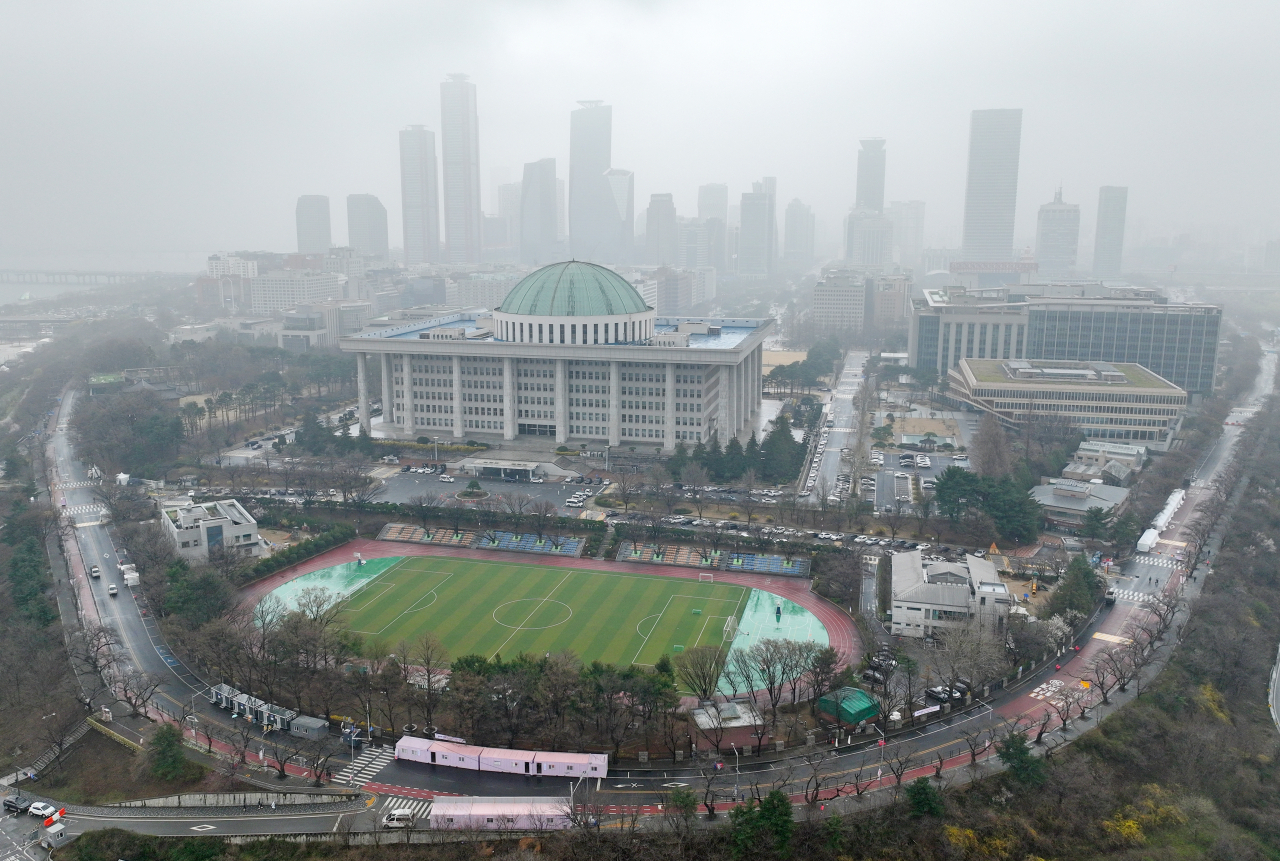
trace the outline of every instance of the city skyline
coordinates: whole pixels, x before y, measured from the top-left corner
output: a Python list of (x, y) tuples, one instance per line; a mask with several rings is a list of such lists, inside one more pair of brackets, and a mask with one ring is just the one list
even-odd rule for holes
[[(1066, 11), (1048, 40), (1058, 62), (1045, 64), (1036, 15), (997, 15), (981, 30), (964, 11), (937, 4), (908, 24), (900, 13), (823, 4), (784, 15), (763, 5), (724, 21), (713, 4), (695, 2), (678, 8), (511, 7), (500, 17), (404, 6), (393, 20), (383, 11), (339, 16), (336, 6), (317, 5), (286, 47), (277, 37), (284, 22), (275, 12), (250, 24), (245, 10), (160, 10), (147, 19), (92, 10), (68, 22), (37, 6), (10, 12), (15, 46), (0, 62), (23, 86), (3, 96), (13, 127), (24, 130), (0, 143), (0, 163), (23, 166), (8, 179), (0, 209), (0, 254), (44, 251), (206, 251), (230, 248), (287, 248), (296, 241), (287, 213), (302, 194), (372, 193), (388, 204), (394, 245), (403, 234), (395, 135), (408, 124), (422, 124), (441, 137), (438, 82), (462, 70), (479, 89), (479, 174), (487, 201), (495, 168), (518, 178), (521, 164), (547, 156), (569, 165), (569, 112), (584, 98), (613, 105), (612, 162), (634, 172), (636, 201), (671, 192), (680, 213), (694, 214), (699, 185), (726, 182), (733, 203), (761, 174), (777, 175), (787, 194), (812, 206), (828, 240), (855, 200), (857, 140), (883, 136), (895, 152), (884, 199), (926, 201), (925, 247), (959, 246), (968, 112), (989, 105), (1020, 106), (1025, 113), (1014, 241), (1031, 244), (1044, 188), (1079, 189), (1084, 260), (1096, 233), (1095, 191), (1104, 186), (1133, 187), (1126, 234), (1129, 244), (1190, 233), (1199, 241), (1238, 246), (1275, 240), (1280, 222), (1271, 205), (1280, 188), (1270, 161), (1280, 130), (1265, 113), (1227, 159), (1207, 159), (1219, 131), (1244, 109), (1239, 98), (1197, 100), (1196, 123), (1180, 123), (1187, 92), (1232, 92), (1231, 81), (1271, 79), (1280, 60), (1258, 49), (1280, 10), (1263, 10), (1258, 26), (1225, 39), (1226, 18), (1196, 12), (1153, 24), (1141, 7)], [(805, 71), (755, 68), (730, 47), (767, 37), (783, 55), (803, 50)], [(658, 35), (695, 60), (702, 84), (694, 91), (684, 86), (689, 71), (663, 68), (644, 50)], [(195, 28), (207, 35), (176, 64), (160, 32)], [(842, 111), (859, 80), (888, 63), (901, 71)], [(930, 58), (932, 49), (951, 43), (962, 33), (972, 59), (959, 67)], [(74, 55), (95, 64), (96, 74), (71, 89), (59, 84)], [(1172, 58), (1193, 46), (1206, 63), (1194, 76)], [(838, 32), (856, 32), (852, 60), (835, 62)], [(690, 41), (712, 19), (726, 37), (711, 45)], [(53, 134), (66, 115), (85, 119), (76, 136)], [(343, 98), (343, 123), (313, 121)], [(335, 208), (333, 234), (346, 235), (342, 207)], [(336, 50), (347, 59), (337, 65), (320, 60)], [(142, 73), (157, 65), (171, 69), (164, 77)], [(114, 60), (121, 52), (138, 57), (137, 65)], [(110, 52), (99, 37), (113, 32)], [(761, 109), (771, 118), (756, 129)]]

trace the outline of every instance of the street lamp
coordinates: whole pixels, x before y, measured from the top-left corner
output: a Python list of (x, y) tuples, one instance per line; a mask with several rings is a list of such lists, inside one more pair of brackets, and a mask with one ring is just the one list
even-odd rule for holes
[(434, 460), (438, 462), (438, 437), (432, 437), (433, 444), (434, 450)]
[(735, 792), (734, 799), (736, 803), (739, 799), (739, 777), (740, 773), (739, 762), (739, 752), (735, 744), (731, 743), (731, 748), (733, 749), (735, 756)]

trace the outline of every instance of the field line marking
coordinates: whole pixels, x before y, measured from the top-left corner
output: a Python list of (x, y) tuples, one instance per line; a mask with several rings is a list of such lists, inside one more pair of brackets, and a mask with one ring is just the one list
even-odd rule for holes
[[(434, 600), (432, 603), (418, 609), (416, 605), (430, 595), (434, 595), (438, 598), (436, 590), (440, 588), (454, 576), (456, 572), (450, 574), (439, 584), (426, 593), (420, 596), (418, 600), (409, 608), (402, 611), (390, 620), (383, 628), (376, 632), (361, 631), (357, 633), (369, 634), (375, 636), (380, 636), (389, 628), (409, 613), (416, 612), (421, 609), (426, 609), (435, 604)], [(438, 572), (424, 572), (427, 573), (440, 573)]]
[(403, 566), (409, 557), (402, 557), (397, 561), (378, 574), (372, 577), (342, 598), (341, 601), (349, 604), (355, 597), (359, 595), (365, 590), (399, 568)]
[(662, 611), (657, 615), (658, 617), (651, 629), (649, 635), (645, 635), (639, 648), (631, 663), (636, 663), (636, 659), (647, 645), (648, 640), (661, 621), (661, 618), (668, 608), (674, 595), (669, 595), (668, 599)]
[(387, 594), (391, 590), (397, 588), (398, 584), (394, 583), (385, 583), (381, 592), (370, 598), (358, 607), (352, 605), (351, 600), (347, 598), (346, 605), (343, 609), (344, 612), (353, 613), (359, 613), (369, 608), (370, 605), (376, 602)]
[[(575, 572), (574, 569), (570, 569), (561, 580), (547, 595), (543, 597), (533, 609), (526, 617), (519, 627), (515, 629), (497, 650), (492, 654), (499, 655), (511, 639), (524, 628), (524, 626), (541, 607)], [(489, 657), (492, 659), (493, 655)], [(571, 606), (570, 610), (572, 614)]]
[(728, 617), (716, 616), (709, 616), (704, 617), (704, 623), (694, 643), (694, 647), (700, 646), (701, 639), (706, 629), (707, 625), (711, 619), (724, 619)]

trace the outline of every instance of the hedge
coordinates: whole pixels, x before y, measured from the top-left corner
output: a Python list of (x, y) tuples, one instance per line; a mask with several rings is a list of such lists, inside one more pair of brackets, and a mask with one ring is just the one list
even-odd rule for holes
[(324, 532), (275, 553), (259, 562), (249, 570), (249, 579), (257, 579), (265, 576), (317, 555), (351, 540), (356, 536), (355, 528), (346, 524), (339, 524)]

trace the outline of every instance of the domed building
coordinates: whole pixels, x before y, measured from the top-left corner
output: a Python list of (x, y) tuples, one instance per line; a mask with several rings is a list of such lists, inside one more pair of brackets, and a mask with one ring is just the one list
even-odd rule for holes
[(487, 442), (529, 440), (532, 449), (547, 445), (531, 438), (552, 436), (557, 444), (672, 450), (680, 441), (688, 444), (749, 434), (760, 405), (762, 345), (773, 320), (659, 317), (631, 284), (612, 269), (572, 260), (543, 267), (522, 278), (496, 309), (471, 308), (374, 328), (340, 339), (342, 350), (357, 353), (360, 421), (369, 430), (368, 363), (371, 357), (381, 365), (382, 433), (394, 439), (474, 439)]

